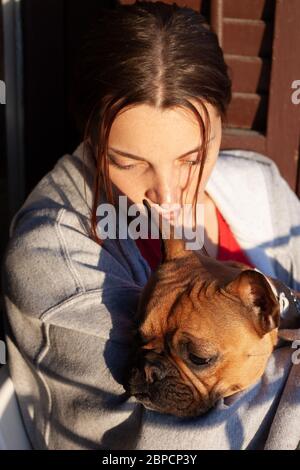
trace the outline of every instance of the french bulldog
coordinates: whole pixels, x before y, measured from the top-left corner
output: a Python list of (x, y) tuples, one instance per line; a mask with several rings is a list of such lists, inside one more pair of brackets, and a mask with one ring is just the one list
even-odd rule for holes
[[(186, 250), (184, 240), (174, 238), (174, 230), (169, 239), (161, 238), (162, 248), (162, 259), (160, 265), (150, 277), (140, 296), (136, 317), (137, 335), (134, 350), (131, 356), (125, 389), (148, 409), (181, 417), (193, 417), (205, 413), (222, 397), (227, 397), (256, 383), (263, 374), (270, 356), (278, 340), (278, 331), (282, 307), (287, 308), (281, 303), (284, 299), (296, 309), (296, 298), (291, 291), (276, 279), (269, 278), (259, 271), (237, 262), (221, 262), (198, 251)], [(151, 206), (145, 201), (148, 211)]]

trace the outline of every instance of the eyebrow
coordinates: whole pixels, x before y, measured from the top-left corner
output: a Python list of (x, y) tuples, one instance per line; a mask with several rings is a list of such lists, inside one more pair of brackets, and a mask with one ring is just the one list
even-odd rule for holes
[[(122, 156), (128, 157), (133, 159), (138, 160), (146, 161), (146, 159), (136, 155), (126, 152), (125, 152), (111, 147), (107, 150), (112, 151)], [(200, 148), (199, 146), (175, 158), (178, 159), (179, 159), (186, 156), (191, 154), (201, 149)], [(215, 139), (215, 135), (208, 140), (208, 143)]]

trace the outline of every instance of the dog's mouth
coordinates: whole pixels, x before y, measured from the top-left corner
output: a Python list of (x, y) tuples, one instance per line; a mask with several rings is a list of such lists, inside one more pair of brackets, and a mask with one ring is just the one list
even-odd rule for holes
[(146, 408), (151, 410), (160, 412), (161, 410), (153, 402), (150, 397), (150, 393), (138, 392), (133, 395), (139, 403), (140, 403)]
[[(149, 402), (151, 401), (151, 392), (147, 383), (142, 383), (140, 380), (137, 384), (132, 380), (133, 381), (129, 381), (129, 383), (126, 388), (128, 393), (136, 398), (136, 400), (142, 403)], [(136, 377), (136, 373), (134, 377), (135, 379)]]
[(206, 413), (216, 404), (210, 400), (202, 400), (201, 397), (196, 398), (192, 389), (187, 385), (177, 380), (174, 380), (174, 377), (168, 377), (158, 382), (150, 384), (144, 381), (143, 373), (137, 374), (136, 369), (127, 389), (131, 396), (132, 396), (147, 409), (165, 414), (169, 414), (181, 418), (192, 418)]
[(132, 394), (139, 403), (140, 403), (147, 409), (161, 413), (175, 416), (179, 418), (192, 418), (203, 415), (207, 413), (213, 408), (214, 404), (207, 405), (203, 403), (192, 402), (187, 405), (178, 402), (174, 402), (162, 403), (152, 399), (150, 393), (138, 392), (133, 394)]
[(140, 354), (136, 354), (127, 368), (126, 379), (122, 382), (127, 393), (133, 397), (146, 408), (158, 412), (183, 418), (188, 417), (195, 417), (203, 414), (207, 412), (215, 405), (216, 401), (212, 397), (200, 396), (199, 392), (192, 383), (190, 384), (184, 381), (179, 371), (167, 357), (153, 353), (147, 352), (147, 358)]
[(163, 412), (155, 403), (151, 397), (151, 395), (150, 391), (144, 390), (142, 391), (137, 389), (135, 390), (132, 388), (130, 392), (131, 397), (132, 396), (140, 403), (146, 408), (154, 411)]

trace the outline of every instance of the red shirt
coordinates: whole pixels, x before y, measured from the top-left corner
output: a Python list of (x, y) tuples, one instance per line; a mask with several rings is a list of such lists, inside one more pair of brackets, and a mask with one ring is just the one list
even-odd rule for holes
[[(216, 208), (216, 212), (218, 223), (218, 233), (219, 231), (218, 246), (217, 259), (221, 261), (230, 260), (238, 261), (246, 264), (253, 268), (255, 267), (251, 262), (239, 245), (230, 228), (217, 207)], [(152, 270), (155, 270), (159, 263), (161, 258), (160, 241), (159, 239), (137, 239), (136, 243), (142, 255), (148, 262)]]
[(232, 260), (241, 262), (245, 264), (249, 265), (249, 267), (256, 268), (251, 262), (245, 253), (241, 248), (233, 234), (228, 224), (218, 209), (216, 207), (216, 213), (218, 221), (219, 229), (219, 235), (218, 248), (217, 259), (221, 261)]

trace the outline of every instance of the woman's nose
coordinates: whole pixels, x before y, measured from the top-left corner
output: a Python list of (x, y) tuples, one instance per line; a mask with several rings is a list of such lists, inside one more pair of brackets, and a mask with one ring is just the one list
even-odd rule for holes
[(153, 203), (160, 205), (166, 204), (166, 205), (170, 204), (179, 203), (180, 199), (180, 187), (179, 182), (174, 172), (169, 171), (163, 174), (158, 175), (154, 178), (152, 180), (145, 192), (145, 197), (149, 199)]

